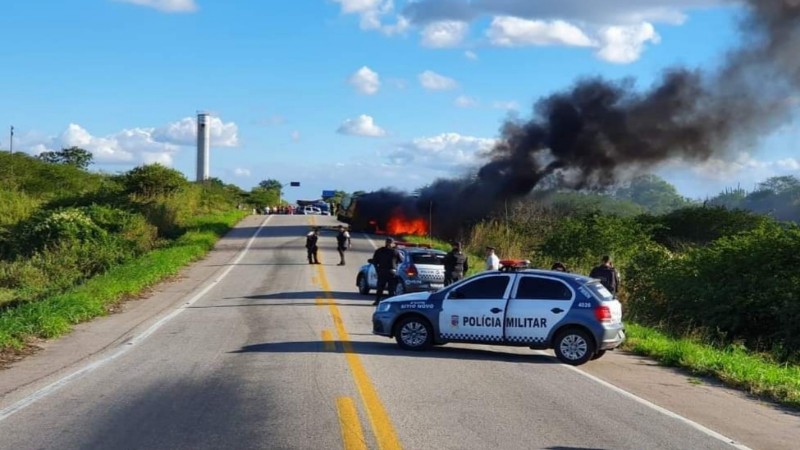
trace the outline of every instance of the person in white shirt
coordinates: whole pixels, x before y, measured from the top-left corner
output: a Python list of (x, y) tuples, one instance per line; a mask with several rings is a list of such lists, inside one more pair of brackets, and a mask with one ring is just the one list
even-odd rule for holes
[(487, 245), (486, 250), (487, 250), (486, 265), (485, 270), (499, 270), (500, 266), (500, 261), (499, 257), (495, 253), (495, 248)]

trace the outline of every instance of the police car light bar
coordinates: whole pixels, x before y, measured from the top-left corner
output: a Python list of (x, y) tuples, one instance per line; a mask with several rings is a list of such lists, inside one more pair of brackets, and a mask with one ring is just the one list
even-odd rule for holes
[(530, 264), (530, 260), (516, 259), (508, 259), (499, 261), (501, 270), (513, 270), (524, 269), (528, 268)]

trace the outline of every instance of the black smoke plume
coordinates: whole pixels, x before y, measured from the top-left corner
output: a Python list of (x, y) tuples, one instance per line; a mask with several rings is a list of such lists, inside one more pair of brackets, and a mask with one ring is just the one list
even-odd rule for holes
[(743, 45), (729, 53), (719, 69), (712, 72), (675, 68), (669, 69), (649, 90), (637, 90), (633, 80), (611, 81), (597, 78), (580, 80), (571, 89), (553, 94), (536, 102), (532, 119), (526, 122), (510, 121), (502, 127), (499, 143), (491, 153), (489, 162), (479, 168), (474, 176), (457, 179), (438, 180), (421, 190), (417, 199), (385, 191), (366, 195), (359, 199), (359, 212), (369, 210), (390, 211), (400, 205), (408, 216), (434, 216), (433, 232), (451, 238), (462, 224), (477, 220), (503, 207), (504, 203), (526, 195), (546, 178), (565, 188), (588, 189), (613, 185), (625, 175), (648, 169), (670, 160), (703, 161), (713, 156), (720, 157), (737, 146), (746, 147), (791, 118), (792, 109), (800, 84), (800, 0), (747, 0), (748, 12), (741, 25)]

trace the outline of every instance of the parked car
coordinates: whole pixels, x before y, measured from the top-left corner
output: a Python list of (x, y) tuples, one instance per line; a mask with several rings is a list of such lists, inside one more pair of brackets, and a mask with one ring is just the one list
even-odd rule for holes
[(435, 345), (457, 342), (529, 347), (533, 349), (554, 349), (556, 357), (566, 364), (579, 365), (601, 357), (609, 350), (617, 348), (625, 339), (621, 304), (598, 280), (576, 274), (554, 271), (524, 269), (505, 264), (499, 271), (482, 272), (435, 292), (412, 293), (385, 299), (377, 307), (373, 315), (373, 334), (395, 338), (399, 347), (410, 350), (423, 350)]
[[(394, 295), (401, 295), (408, 292), (431, 291), (442, 289), (444, 281), (444, 260), (445, 252), (422, 246), (401, 242), (396, 242), (397, 250), (400, 254), (402, 261), (399, 265), (397, 271), (398, 281)], [(356, 278), (356, 285), (360, 293), (366, 295), (377, 286), (377, 272), (370, 259), (367, 264), (360, 268)]]
[(322, 215), (322, 212), (320, 208), (312, 206), (306, 206), (302, 208), (302, 214), (309, 215)]

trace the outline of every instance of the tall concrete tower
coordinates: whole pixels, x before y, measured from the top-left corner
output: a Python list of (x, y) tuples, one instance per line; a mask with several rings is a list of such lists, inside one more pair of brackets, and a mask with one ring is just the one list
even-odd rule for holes
[(209, 178), (210, 152), (210, 127), (209, 114), (205, 112), (198, 112), (197, 117), (197, 182), (201, 182), (206, 180)]

